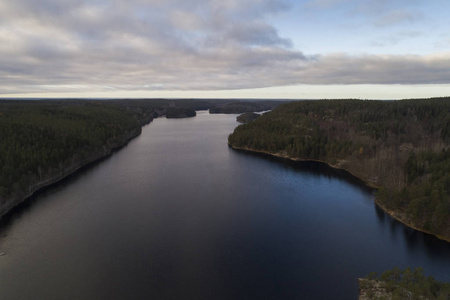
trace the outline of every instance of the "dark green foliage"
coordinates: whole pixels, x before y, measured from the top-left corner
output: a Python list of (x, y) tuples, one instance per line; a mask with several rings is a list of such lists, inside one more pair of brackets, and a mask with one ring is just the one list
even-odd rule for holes
[(181, 118), (192, 117), (196, 116), (196, 114), (195, 110), (190, 109), (186, 108), (182, 108), (168, 107), (166, 111), (166, 117), (169, 118)]
[(238, 126), (229, 137), (229, 144), (234, 147), (267, 152), (298, 159), (319, 160), (345, 169), (369, 183), (382, 188), (378, 191), (377, 198), (386, 208), (401, 212), (404, 216), (404, 221), (413, 223), (417, 227), (450, 238), (450, 98), (436, 98), (393, 101), (338, 100), (300, 101), (282, 105), (252, 122)]
[(414, 152), (410, 154), (410, 155), (407, 162), (406, 163), (405, 168), (406, 170), (408, 183), (411, 183), (415, 181), (415, 179), (423, 175), (424, 171), (424, 165), (419, 163), (418, 158), (417, 160), (417, 156)]
[(131, 137), (140, 133), (141, 124), (149, 120), (148, 116), (127, 110), (115, 104), (98, 102), (70, 101), (65, 102), (49, 101), (0, 101), (0, 200), (13, 196), (27, 195), (31, 190), (33, 186), (52, 177), (62, 173), (67, 169), (78, 163), (122, 145)]
[(256, 113), (250, 112), (246, 112), (248, 113), (244, 113), (236, 117), (236, 120), (241, 123), (247, 123), (252, 121), (255, 120), (261, 116), (261, 115)]
[(445, 300), (450, 299), (450, 284), (439, 282), (430, 276), (428, 277), (424, 275), (423, 270), (419, 268), (412, 270), (409, 268), (402, 270), (395, 268), (382, 273), (379, 277), (373, 274), (368, 276), (361, 287), (366, 290), (370, 290), (375, 283), (380, 283), (385, 292), (386, 299), (440, 299)]
[(225, 103), (220, 103), (210, 108), (210, 113), (213, 114), (217, 113), (232, 114), (236, 114), (248, 112), (259, 112), (271, 110), (283, 102), (279, 101), (229, 101)]

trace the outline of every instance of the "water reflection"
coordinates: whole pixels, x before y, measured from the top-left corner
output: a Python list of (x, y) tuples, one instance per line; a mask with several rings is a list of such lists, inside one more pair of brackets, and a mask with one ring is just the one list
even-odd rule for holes
[(45, 202), (49, 200), (48, 196), (64, 189), (78, 180), (91, 170), (93, 170), (100, 165), (118, 150), (116, 150), (110, 155), (82, 167), (77, 171), (69, 175), (63, 179), (49, 186), (44, 187), (34, 193), (29, 197), (14, 207), (6, 214), (0, 218), (0, 235), (6, 234), (9, 227), (13, 225), (14, 222), (19, 220), (24, 217), (37, 205), (41, 206), (45, 205)]
[(384, 223), (387, 214), (374, 202), (374, 206), (373, 204), (376, 214), (377, 217), (380, 222), (380, 223)]
[[(349, 173), (344, 171), (334, 169), (323, 163), (317, 162), (294, 162), (290, 160), (271, 156), (266, 154), (238, 150), (237, 152), (249, 157), (270, 161), (281, 165), (285, 168), (297, 173), (318, 178), (328, 178), (331, 180), (338, 180), (346, 183), (366, 194), (371, 194), (373, 197), (365, 197), (360, 200), (369, 203), (373, 210), (378, 229), (379, 232), (373, 236), (378, 236), (384, 241), (380, 243), (380, 247), (385, 247), (386, 254), (393, 257), (400, 257), (403, 253), (408, 255), (399, 260), (395, 263), (387, 263), (385, 268), (378, 271), (382, 272), (395, 266), (404, 267), (421, 267), (425, 269), (426, 274), (430, 274), (441, 280), (450, 281), (450, 243), (441, 240), (433, 236), (410, 228), (390, 216), (373, 201), (375, 190), (367, 186), (360, 180)], [(393, 253), (390, 245), (397, 245), (395, 246), (397, 253)], [(390, 246), (385, 243), (388, 238)], [(363, 224), (355, 224), (355, 226), (360, 226)], [(355, 239), (361, 238), (355, 235)], [(380, 261), (380, 265), (384, 264)]]
[(330, 179), (334, 179), (341, 180), (366, 193), (374, 193), (375, 189), (366, 185), (362, 180), (354, 176), (350, 173), (344, 170), (336, 169), (331, 167), (326, 164), (321, 162), (311, 161), (294, 161), (289, 159), (278, 157), (263, 153), (244, 151), (246, 150), (233, 150), (235, 151), (251, 157), (253, 157), (278, 163), (283, 165), (287, 169), (291, 170), (311, 176), (316, 178), (320, 178), (324, 177)]

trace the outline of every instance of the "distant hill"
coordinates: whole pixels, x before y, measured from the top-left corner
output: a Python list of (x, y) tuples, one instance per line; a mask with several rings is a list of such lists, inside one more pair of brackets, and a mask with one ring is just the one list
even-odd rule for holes
[(332, 100), (300, 101), (282, 105), (252, 122), (238, 126), (230, 136), (228, 142), (234, 148), (267, 153), (296, 160), (315, 160), (324, 162), (336, 168), (344, 169), (363, 180), (369, 185), (379, 187), (376, 200), (379, 205), (396, 218), (411, 227), (439, 236), (450, 241), (450, 98), (434, 98), (393, 101)]

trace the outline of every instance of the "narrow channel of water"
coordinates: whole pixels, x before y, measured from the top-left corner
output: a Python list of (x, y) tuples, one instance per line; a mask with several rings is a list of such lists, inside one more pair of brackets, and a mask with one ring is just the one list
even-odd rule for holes
[(7, 254), (0, 257), (0, 299), (356, 299), (358, 294), (357, 278), (374, 271), (381, 272), (394, 267), (423, 267), (427, 275), (450, 282), (450, 244), (406, 228), (375, 207), (371, 191), (335, 172), (316, 164), (298, 165), (229, 149), (226, 143), (227, 136), (237, 125), (234, 115), (210, 115), (206, 112), (199, 112), (196, 118), (170, 120), (161, 118), (144, 127), (142, 134), (120, 151), (59, 184), (40, 193), (2, 222), (0, 230), (0, 251)]

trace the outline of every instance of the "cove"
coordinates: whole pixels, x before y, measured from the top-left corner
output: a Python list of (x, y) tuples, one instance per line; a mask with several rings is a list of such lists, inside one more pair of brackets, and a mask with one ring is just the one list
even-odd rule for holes
[(186, 119), (157, 119), (143, 128), (142, 134), (113, 155), (35, 196), (3, 220), (0, 231), (0, 251), (7, 254), (0, 257), (0, 299), (358, 299), (357, 279), (373, 271), (380, 272), (393, 268), (420, 267), (438, 280), (450, 282), (450, 244), (406, 227), (391, 218), (375, 206), (372, 191), (347, 176), (318, 164), (297, 164), (232, 150), (227, 145), (227, 137), (238, 124), (235, 115), (210, 115), (206, 112), (198, 112), (197, 117)]

